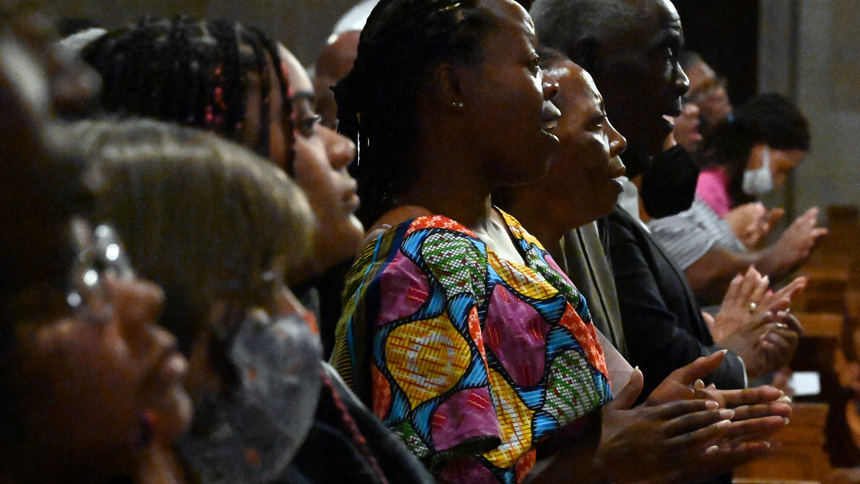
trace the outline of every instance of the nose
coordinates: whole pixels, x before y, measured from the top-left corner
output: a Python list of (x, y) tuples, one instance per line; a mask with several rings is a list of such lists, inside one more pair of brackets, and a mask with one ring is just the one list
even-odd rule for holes
[(121, 280), (108, 276), (105, 281), (108, 297), (113, 303), (114, 313), (113, 317), (121, 323), (126, 329), (141, 329), (155, 324), (160, 313), (164, 299), (164, 294), (160, 287), (150, 282), (137, 279)]
[(544, 100), (550, 101), (556, 98), (558, 94), (559, 90), (559, 83), (555, 77), (549, 76), (544, 75), (542, 79), (542, 86), (543, 96)]
[(690, 86), (690, 82), (688, 77), (678, 62), (675, 62), (675, 87), (677, 91), (679, 96), (683, 96), (688, 91)]
[(618, 132), (611, 123), (607, 121), (610, 151), (610, 157), (615, 157), (620, 155), (627, 149), (627, 142), (623, 135)]
[(347, 167), (355, 157), (356, 148), (352, 141), (329, 128), (324, 126), (318, 126), (318, 130), (323, 140), (327, 156), (332, 167), (336, 170), (341, 170)]

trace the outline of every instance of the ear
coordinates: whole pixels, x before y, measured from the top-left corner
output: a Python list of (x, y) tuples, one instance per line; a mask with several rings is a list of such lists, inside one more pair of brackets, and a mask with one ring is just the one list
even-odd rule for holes
[(464, 70), (462, 66), (458, 66), (454, 64), (443, 62), (438, 65), (434, 71), (433, 80), (436, 96), (439, 102), (444, 106), (454, 109), (462, 107), (466, 97), (464, 81)]

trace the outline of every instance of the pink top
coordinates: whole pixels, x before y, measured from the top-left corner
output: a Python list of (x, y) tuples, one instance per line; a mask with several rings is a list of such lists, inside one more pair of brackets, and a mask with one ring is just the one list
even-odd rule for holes
[(729, 182), (724, 170), (718, 167), (716, 168), (703, 169), (699, 175), (696, 188), (696, 195), (711, 207), (720, 217), (724, 217), (731, 209), (731, 202), (729, 198), (727, 187)]

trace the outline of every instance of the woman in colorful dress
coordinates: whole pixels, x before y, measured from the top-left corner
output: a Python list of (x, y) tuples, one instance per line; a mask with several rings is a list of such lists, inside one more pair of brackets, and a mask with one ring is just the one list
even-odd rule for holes
[[(619, 473), (630, 466), (609, 458), (608, 448), (623, 448), (648, 433), (624, 432), (604, 418), (602, 431), (589, 419), (610, 401), (609, 369), (584, 300), (540, 244), (516, 220), (493, 206), (490, 195), (494, 187), (531, 181), (545, 175), (558, 141), (551, 133), (560, 114), (550, 101), (559, 87), (542, 77), (532, 21), (520, 5), (508, 0), (450, 1), (382, 0), (374, 10), (362, 34), (354, 69), (335, 88), (341, 130), (356, 142), (360, 156), (355, 170), (363, 203), (361, 215), (373, 234), (349, 274), (344, 295), (345, 311), (338, 328), (333, 362), (344, 378), (442, 482), (507, 483), (549, 480), (554, 473), (557, 482), (604, 482), (652, 477)], [(724, 431), (733, 411), (715, 410), (712, 402), (692, 400), (669, 403), (636, 422), (648, 421), (659, 441), (685, 440), (684, 449), (699, 449)], [(539, 452), (565, 448), (543, 473), (533, 472)], [(627, 373), (633, 387), (641, 383), (640, 372)], [(720, 364), (717, 356), (703, 365)]]

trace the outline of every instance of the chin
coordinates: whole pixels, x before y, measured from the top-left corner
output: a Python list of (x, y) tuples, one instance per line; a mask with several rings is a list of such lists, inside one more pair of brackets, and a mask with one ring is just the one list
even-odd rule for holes
[(349, 218), (342, 223), (338, 230), (327, 232), (333, 234), (323, 238), (321, 232), (315, 241), (316, 248), (315, 255), (319, 272), (323, 272), (346, 260), (354, 258), (357, 254), (361, 247), (361, 243), (364, 238), (364, 230), (362, 225), (355, 215), (350, 214)]
[(620, 194), (620, 189), (615, 196), (609, 197), (608, 196), (604, 199), (599, 201), (595, 205), (595, 211), (593, 219), (594, 220), (604, 217), (610, 214), (613, 210), (617, 203), (618, 194)]

